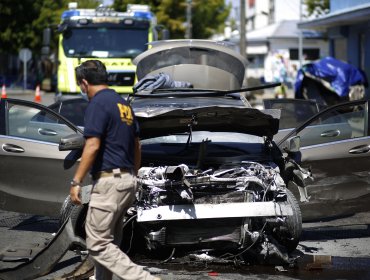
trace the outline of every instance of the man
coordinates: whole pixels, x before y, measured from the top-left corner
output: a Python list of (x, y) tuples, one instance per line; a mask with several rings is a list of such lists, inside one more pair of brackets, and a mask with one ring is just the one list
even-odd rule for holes
[(97, 60), (89, 60), (76, 67), (76, 78), (82, 92), (86, 93), (89, 99), (89, 105), (85, 114), (85, 122), (84, 135), (86, 141), (79, 166), (71, 183), (70, 192), (70, 197), (73, 203), (80, 204), (80, 184), (89, 170), (94, 182), (86, 220), (86, 244), (90, 255), (95, 263), (95, 279), (112, 279), (113, 273), (122, 279), (157, 279), (132, 262), (126, 254), (122, 252), (116, 244), (120, 243), (123, 217), (135, 199), (136, 185), (136, 173), (140, 165), (141, 153), (138, 135), (139, 129), (133, 111), (127, 102), (113, 90), (109, 89), (107, 85), (107, 73), (104, 64)]

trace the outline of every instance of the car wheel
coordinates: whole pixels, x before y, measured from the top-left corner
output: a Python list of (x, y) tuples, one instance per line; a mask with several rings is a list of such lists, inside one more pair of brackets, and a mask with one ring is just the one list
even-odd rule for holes
[(293, 194), (290, 190), (286, 189), (287, 197), (287, 201), (283, 203), (290, 205), (293, 211), (293, 216), (288, 216), (285, 222), (285, 230), (280, 230), (274, 234), (274, 238), (282, 245), (286, 248), (289, 253), (294, 251), (298, 245), (302, 231), (302, 216), (300, 208), (298, 202)]
[(78, 205), (74, 205), (70, 199), (70, 196), (68, 196), (63, 203), (62, 207), (61, 208), (59, 221), (59, 225), (62, 226), (66, 220), (70, 217), (71, 217), (72, 225), (75, 235), (76, 235), (84, 239), (86, 238), (85, 227), (85, 222), (88, 208), (88, 204)]

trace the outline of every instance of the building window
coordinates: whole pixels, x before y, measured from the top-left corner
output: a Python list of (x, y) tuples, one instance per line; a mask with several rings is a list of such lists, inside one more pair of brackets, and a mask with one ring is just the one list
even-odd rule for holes
[[(320, 58), (320, 49), (316, 48), (304, 48), (302, 52), (303, 54), (303, 60), (316, 60)], [(289, 49), (289, 54), (290, 60), (299, 60), (299, 50), (297, 49)]]
[(248, 55), (248, 63), (249, 61), (248, 68), (251, 69), (256, 69), (263, 68), (264, 66), (264, 55)]

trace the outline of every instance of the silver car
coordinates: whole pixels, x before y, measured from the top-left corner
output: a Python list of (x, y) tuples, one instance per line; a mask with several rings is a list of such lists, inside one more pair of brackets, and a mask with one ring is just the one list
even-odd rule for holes
[[(304, 221), (352, 214), (358, 212), (370, 210), (370, 206), (367, 202), (370, 196), (369, 155), (370, 148), (369, 125), (369, 104), (368, 99), (341, 104), (322, 110), (297, 128), (281, 127), (274, 139), (284, 153), (285, 140), (294, 136), (300, 136), (301, 146), (300, 152), (293, 155), (302, 166), (310, 168), (315, 179), (312, 183), (306, 183), (303, 188), (298, 181), (288, 186), (300, 201)], [(64, 151), (59, 151), (58, 146), (61, 138), (75, 133), (82, 134), (82, 130), (54, 110), (36, 103), (12, 99), (1, 99), (0, 104), (0, 205), (0, 209), (53, 216), (59, 215), (60, 208), (68, 193), (68, 183), (74, 172), (74, 155)], [(241, 87), (242, 78), (245, 68), (244, 63), (221, 64), (204, 56), (199, 56), (199, 61), (192, 62), (201, 64), (213, 63), (206, 81), (199, 77), (204, 74), (198, 66), (192, 74), (195, 83), (202, 91), (192, 89), (187, 93), (199, 94), (203, 93), (208, 94), (208, 101), (214, 95), (222, 98), (215, 98), (214, 102), (227, 102), (239, 107), (248, 106), (242, 95), (236, 97), (230, 91), (238, 91)], [(150, 62), (155, 61), (154, 57), (148, 57), (147, 67), (138, 67), (138, 73), (142, 77), (150, 73), (155, 74), (165, 69), (174, 73), (174, 78), (182, 80), (187, 71), (178, 71), (179, 56), (173, 56), (171, 62), (165, 65), (158, 63), (154, 65)], [(150, 103), (149, 99), (134, 100), (133, 106), (138, 115), (145, 114), (149, 107), (145, 103)], [(182, 104), (203, 106), (205, 101), (200, 98), (183, 96)], [(224, 76), (221, 84), (217, 84), (209, 90), (204, 91), (212, 82), (212, 78), (219, 75)], [(174, 99), (170, 96), (160, 98), (156, 96), (155, 101), (158, 108), (164, 107), (160, 103), (170, 104), (163, 99)], [(217, 57), (218, 46), (212, 47), (212, 43), (205, 43)], [(156, 127), (152, 125), (148, 130), (156, 131)], [(287, 104), (294, 104), (297, 100), (291, 100)], [(169, 47), (159, 45), (165, 51)], [(193, 69), (192, 66), (186, 65), (187, 69)], [(170, 53), (164, 51), (164, 56)], [(227, 83), (228, 87), (223, 86)]]

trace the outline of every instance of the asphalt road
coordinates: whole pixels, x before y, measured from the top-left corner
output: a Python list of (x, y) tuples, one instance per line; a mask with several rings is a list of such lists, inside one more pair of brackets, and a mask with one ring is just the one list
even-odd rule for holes
[[(35, 101), (35, 92), (31, 90), (24, 91), (19, 89), (7, 89), (6, 91), (8, 99), (9, 98), (22, 99), (22, 100)], [(42, 91), (40, 93), (41, 102), (38, 103), (40, 103), (47, 106), (55, 102), (55, 93), (51, 93)]]
[[(351, 218), (338, 223), (331, 223), (331, 227), (324, 223), (318, 223), (304, 224), (304, 229), (300, 244), (292, 256), (298, 258), (295, 267), (284, 265), (248, 265), (236, 266), (232, 263), (226, 264), (215, 264), (204, 262), (189, 262), (185, 264), (175, 259), (166, 264), (140, 262), (150, 271), (165, 280), (176, 279), (230, 279), (370, 279), (370, 225), (349, 225)], [(38, 246), (42, 247), (52, 239), (54, 234), (58, 229), (58, 220), (45, 217), (10, 212), (0, 211), (0, 251), (18, 250), (22, 256), (22, 248), (34, 248)], [(70, 250), (60, 261), (51, 273), (38, 279), (55, 279), (73, 270), (81, 262), (81, 256)], [(16, 261), (0, 262), (0, 269), (16, 266), (24, 262)], [(369, 213), (356, 216), (362, 218), (370, 218)], [(351, 219), (357, 223), (359, 219), (355, 217)]]

